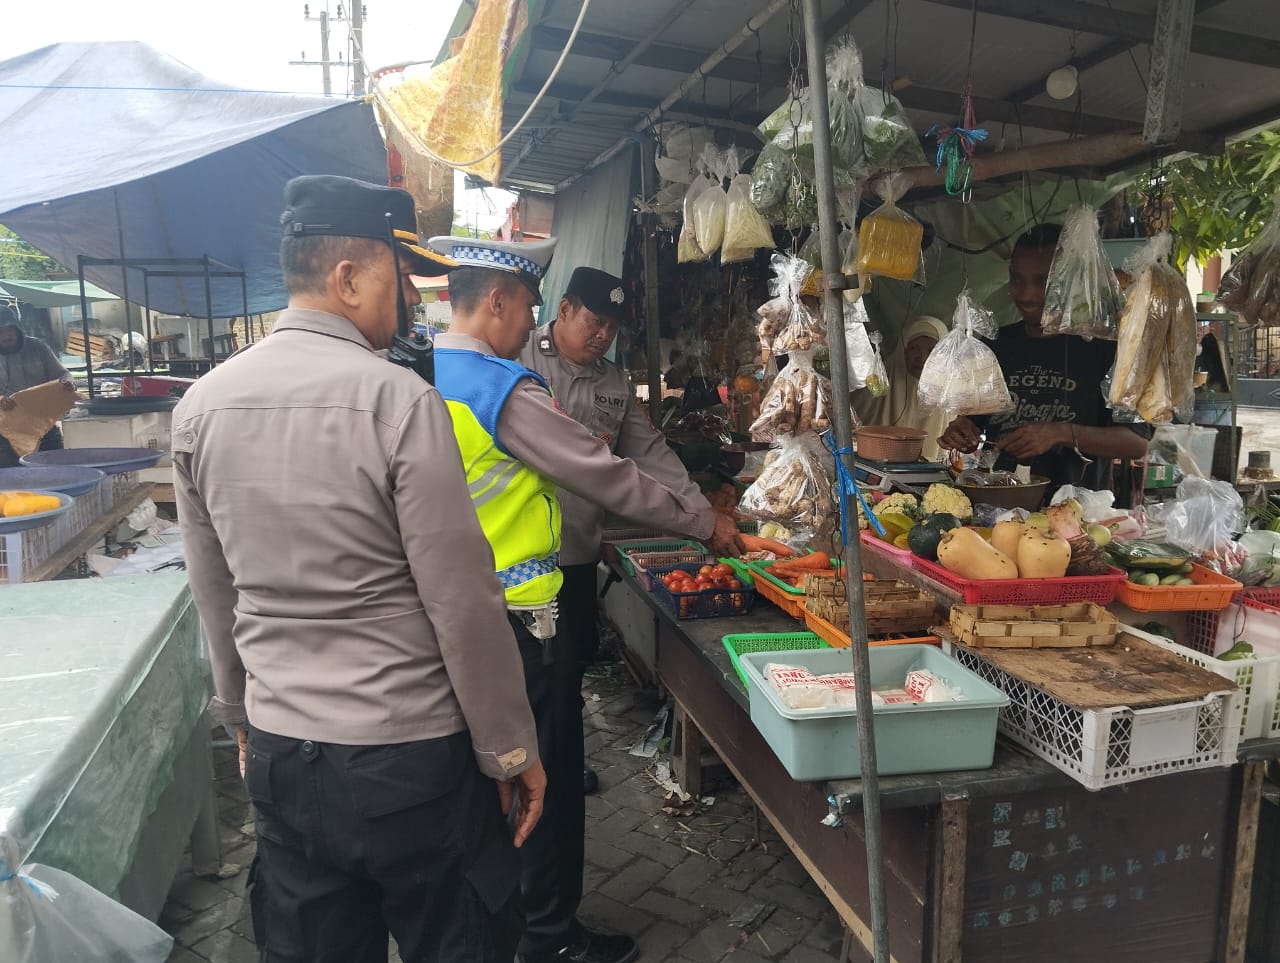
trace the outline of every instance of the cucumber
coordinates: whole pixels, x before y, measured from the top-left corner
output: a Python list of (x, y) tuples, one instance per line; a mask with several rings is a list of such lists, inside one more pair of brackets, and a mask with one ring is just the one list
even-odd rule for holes
[(1178, 573), (1184, 575), (1189, 575), (1194, 569), (1194, 563), (1188, 561), (1178, 568)]
[(1163, 586), (1177, 585), (1182, 583), (1184, 577), (1177, 573), (1173, 573), (1159, 578), (1158, 583)]
[(1176, 584), (1179, 586), (1193, 586), (1196, 584), (1193, 579), (1185, 577), (1181, 577)]
[(1153, 587), (1160, 584), (1160, 576), (1154, 572), (1131, 572), (1129, 576), (1130, 581), (1136, 584), (1149, 587)]

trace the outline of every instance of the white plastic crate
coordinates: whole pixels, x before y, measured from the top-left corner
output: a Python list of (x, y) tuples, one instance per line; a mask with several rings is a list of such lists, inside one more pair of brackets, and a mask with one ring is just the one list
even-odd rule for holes
[(1082, 710), (1066, 704), (1041, 689), (993, 665), (975, 651), (959, 645), (944, 643), (955, 660), (1010, 696), (1010, 705), (1000, 711), (999, 732), (1051, 763), (1091, 791), (1176, 772), (1234, 765), (1240, 736), (1243, 694), (1238, 690), (1211, 693), (1201, 699), (1148, 709), (1134, 709), (1124, 706)]
[(101, 512), (104, 514), (109, 511), (140, 484), (138, 470), (113, 474), (107, 474), (100, 483), (101, 501)]
[(1247, 660), (1227, 661), (1202, 653), (1174, 641), (1125, 625), (1123, 631), (1140, 637), (1176, 655), (1184, 660), (1232, 681), (1243, 692), (1243, 702), (1240, 739), (1273, 738), (1280, 734), (1280, 722), (1277, 718), (1280, 713), (1280, 655), (1261, 655)]

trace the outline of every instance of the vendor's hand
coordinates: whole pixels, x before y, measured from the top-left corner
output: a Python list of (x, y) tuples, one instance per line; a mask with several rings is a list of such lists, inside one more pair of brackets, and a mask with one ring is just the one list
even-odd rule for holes
[(519, 789), (519, 798), (514, 830), (514, 844), (518, 849), (527, 838), (539, 820), (542, 813), (546, 789), (546, 774), (540, 760), (510, 781), (501, 781), (497, 783), (503, 815), (509, 814), (513, 803), (515, 789)]
[(981, 440), (981, 432), (976, 424), (966, 417), (960, 415), (950, 424), (946, 430), (936, 441), (943, 450), (951, 450), (965, 452), (972, 452), (977, 448)]
[(242, 780), (245, 778), (248, 744), (247, 729), (241, 725), (235, 729), (238, 751), (238, 759), (239, 769)]
[(9, 411), (15, 409), (17, 405), (16, 401), (9, 395), (0, 395), (0, 411)]
[(1070, 424), (1061, 422), (1048, 422), (1024, 425), (1000, 437), (995, 443), (997, 448), (1020, 464), (1024, 464), (1058, 446), (1072, 444)]
[(70, 378), (59, 379), (59, 383), (67, 392), (75, 393), (76, 388), (73, 382)]
[(708, 540), (708, 548), (717, 555), (723, 557), (738, 557), (744, 554), (746, 550), (741, 540), (736, 521), (724, 513), (716, 512), (716, 520), (713, 532)]

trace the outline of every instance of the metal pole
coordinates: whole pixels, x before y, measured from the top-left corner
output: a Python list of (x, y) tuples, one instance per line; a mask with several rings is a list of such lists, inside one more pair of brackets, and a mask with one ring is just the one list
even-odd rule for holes
[(365, 69), (363, 59), (363, 21), (364, 13), (362, 0), (350, 0), (351, 4), (352, 59), (352, 78), (353, 96), (362, 97), (365, 93)]
[(133, 358), (132, 327), (130, 312), (128, 277), (128, 268), (124, 244), (124, 235), (118, 193), (114, 187), (112, 191), (117, 224), (118, 245), (122, 279), (122, 294), (125, 323), (126, 344), (125, 346), (128, 369), (131, 376), (135, 374), (135, 366)]
[[(81, 322), (86, 365), (86, 372), (88, 396), (91, 401), (94, 396), (94, 381), (91, 352), (89, 324), (89, 312), (85, 281), (85, 255), (78, 255), (77, 260), (81, 307), (82, 315)], [(9, 558), (16, 557), (10, 554)]]
[[(242, 300), (243, 317), (244, 323), (246, 344), (252, 343), (253, 339), (251, 328), (251, 320), (248, 311), (247, 286), (247, 278), (243, 273), (241, 276)], [(357, 6), (359, 6), (359, 0), (357, 0)]]
[[(643, 212), (640, 216), (643, 233), (644, 256), (646, 339), (646, 354), (648, 365), (649, 411), (651, 420), (655, 426), (660, 425), (662, 416), (662, 388), (660, 374), (660, 303), (657, 244), (657, 214)], [(654, 170), (655, 141), (652, 136), (647, 135), (640, 141), (641, 193), (643, 199), (648, 200), (649, 172)]]
[(214, 340), (212, 299), (211, 292), (211, 281), (208, 254), (202, 256), (205, 297), (206, 297), (207, 323), (209, 338), (208, 343), (209, 349), (210, 371), (216, 364), (216, 348)]
[[(802, 7), (814, 136), (814, 157), (822, 262), (825, 278), (824, 309), (827, 322), (835, 416), (835, 439), (846, 469), (852, 474), (852, 427), (842, 293), (844, 285), (838, 242), (839, 232), (829, 129), (829, 108), (825, 60), (826, 41), (821, 18), (820, 0), (803, 0)], [(846, 594), (850, 616), (858, 735), (860, 749), (864, 831), (874, 963), (890, 963), (881, 825), (881, 814), (863, 582), (863, 569), (857, 527), (851, 524), (852, 534), (844, 547)]]
[(321, 57), (323, 94), (327, 96), (331, 94), (331, 77), (329, 57), (329, 17), (327, 9), (321, 11), (319, 17), (320, 23), (322, 51)]
[(142, 272), (144, 288), (144, 310), (146, 330), (147, 346), (146, 362), (148, 373), (154, 373), (154, 352), (152, 346), (153, 329), (149, 295), (149, 271), (144, 268)]

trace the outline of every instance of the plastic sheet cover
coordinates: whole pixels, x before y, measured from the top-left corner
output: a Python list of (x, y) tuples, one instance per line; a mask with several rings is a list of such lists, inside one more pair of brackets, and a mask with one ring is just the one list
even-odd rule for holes
[[(173, 776), (173, 764), (202, 715), (208, 697), (207, 672), (201, 656), (199, 622), (183, 573), (112, 579), (64, 581), (12, 586), (0, 591), (0, 777), (0, 847), (10, 868), (32, 861), (60, 869), (112, 897), (128, 871), (144, 827)], [(16, 919), (5, 915), (14, 902), (0, 899), (0, 958), (5, 958)], [(0, 883), (0, 890), (20, 883), (12, 880)]]

